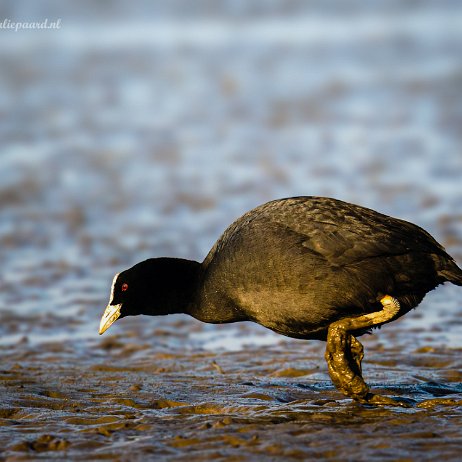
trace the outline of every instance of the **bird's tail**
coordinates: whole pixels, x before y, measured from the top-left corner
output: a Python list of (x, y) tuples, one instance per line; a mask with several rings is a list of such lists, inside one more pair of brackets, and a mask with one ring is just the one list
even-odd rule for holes
[(462, 269), (458, 267), (454, 260), (452, 258), (449, 260), (447, 260), (444, 269), (438, 271), (438, 275), (444, 278), (444, 280), (452, 283), (459, 286), (462, 286)]

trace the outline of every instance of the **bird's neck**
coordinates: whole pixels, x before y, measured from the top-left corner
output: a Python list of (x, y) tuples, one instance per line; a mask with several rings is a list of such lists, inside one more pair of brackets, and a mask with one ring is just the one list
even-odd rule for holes
[(164, 315), (178, 313), (185, 313), (189, 314), (195, 307), (197, 303), (197, 296), (200, 285), (202, 270), (201, 264), (196, 261), (176, 258), (161, 258), (162, 262), (162, 269), (160, 272), (156, 271), (157, 285), (161, 288), (160, 292), (153, 294), (154, 299), (148, 301), (144, 304), (145, 308), (142, 314), (151, 315)]

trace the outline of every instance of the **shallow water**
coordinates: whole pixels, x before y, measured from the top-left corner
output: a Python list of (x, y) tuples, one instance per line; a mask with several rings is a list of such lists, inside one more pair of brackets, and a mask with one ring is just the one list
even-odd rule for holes
[[(409, 315), (365, 338), (364, 377), (377, 391), (409, 401), (411, 409), (371, 408), (353, 404), (333, 389), (323, 358), (324, 343), (289, 340), (250, 323), (222, 326), (204, 325), (185, 316), (121, 319), (101, 338), (96, 334), (114, 273), (146, 258), (167, 255), (201, 260), (226, 226), (247, 209), (277, 197), (307, 194), (335, 196), (413, 221), (427, 229), (462, 263), (462, 59), (462, 8), (449, 2), (412, 8), (392, 1), (374, 8), (367, 2), (340, 2), (330, 9), (326, 2), (289, 2), (283, 10), (256, 1), (257, 13), (226, 1), (212, 11), (197, 6), (184, 23), (185, 4), (177, 0), (161, 11), (147, 13), (141, 3), (130, 13), (114, 1), (110, 13), (96, 7), (59, 9), (48, 1), (31, 16), (64, 18), (61, 31), (0, 32), (0, 259), (0, 352), (1, 358), (0, 457), (7, 460), (128, 458), (260, 460), (321, 458), (340, 460), (456, 460), (462, 448), (461, 410), (462, 290), (451, 286), (437, 288)], [(4, 2), (3, 17), (24, 17), (22, 2)]]
[[(41, 343), (39, 348), (29, 348), (24, 343), (3, 349), (3, 363), (9, 366), (1, 371), (2, 403), (0, 423), (0, 439), (6, 455), (13, 460), (62, 458), (84, 460), (123, 458), (138, 460), (149, 456), (171, 460), (193, 459), (270, 460), (281, 456), (293, 461), (320, 458), (339, 460), (429, 460), (435, 453), (443, 460), (458, 460), (461, 442), (460, 431), (462, 401), (461, 348), (437, 347), (430, 341), (415, 345), (420, 333), (412, 333), (412, 349), (405, 339), (411, 337), (407, 329), (390, 330), (366, 341), (367, 360), (365, 366), (365, 374), (376, 391), (408, 400), (412, 408), (376, 408), (357, 405), (339, 395), (329, 381), (323, 361), (322, 343), (279, 340), (278, 344), (260, 347), (253, 345), (239, 351), (207, 351), (187, 341), (191, 325), (184, 319), (178, 319), (174, 325), (144, 331), (134, 325), (122, 328), (122, 333), (87, 341), (82, 345), (72, 338), (65, 343)], [(244, 325), (242, 335), (252, 335), (253, 326)]]

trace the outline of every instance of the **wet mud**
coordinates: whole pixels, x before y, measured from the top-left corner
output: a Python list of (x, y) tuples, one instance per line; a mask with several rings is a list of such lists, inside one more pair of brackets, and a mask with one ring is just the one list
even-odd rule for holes
[[(431, 460), (436, 452), (440, 460), (459, 460), (462, 442), (462, 349), (426, 344), (425, 337), (415, 331), (414, 338), (400, 326), (363, 338), (366, 351), (363, 374), (374, 391), (408, 402), (409, 408), (363, 406), (343, 397), (331, 384), (323, 358), (325, 343), (283, 340), (270, 346), (253, 345), (237, 351), (214, 351), (187, 345), (188, 331), (196, 323), (181, 315), (173, 326), (166, 325), (163, 332), (150, 330), (135, 321), (121, 332), (80, 344), (76, 341), (42, 343), (37, 348), (24, 339), (18, 344), (2, 348), (0, 426), (1, 460), (145, 460), (147, 456), (160, 460), (302, 460)], [(243, 334), (261, 335), (260, 329), (244, 323)], [(176, 333), (167, 333), (172, 326)]]

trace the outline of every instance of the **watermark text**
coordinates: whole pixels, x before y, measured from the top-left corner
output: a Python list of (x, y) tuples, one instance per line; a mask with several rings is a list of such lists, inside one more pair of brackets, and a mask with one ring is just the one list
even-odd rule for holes
[(9, 19), (0, 20), (0, 30), (11, 30), (15, 32), (22, 30), (29, 30), (34, 29), (38, 30), (53, 29), (61, 29), (62, 23), (60, 18), (52, 21), (46, 18), (42, 21), (29, 22), (25, 21), (13, 21)]

